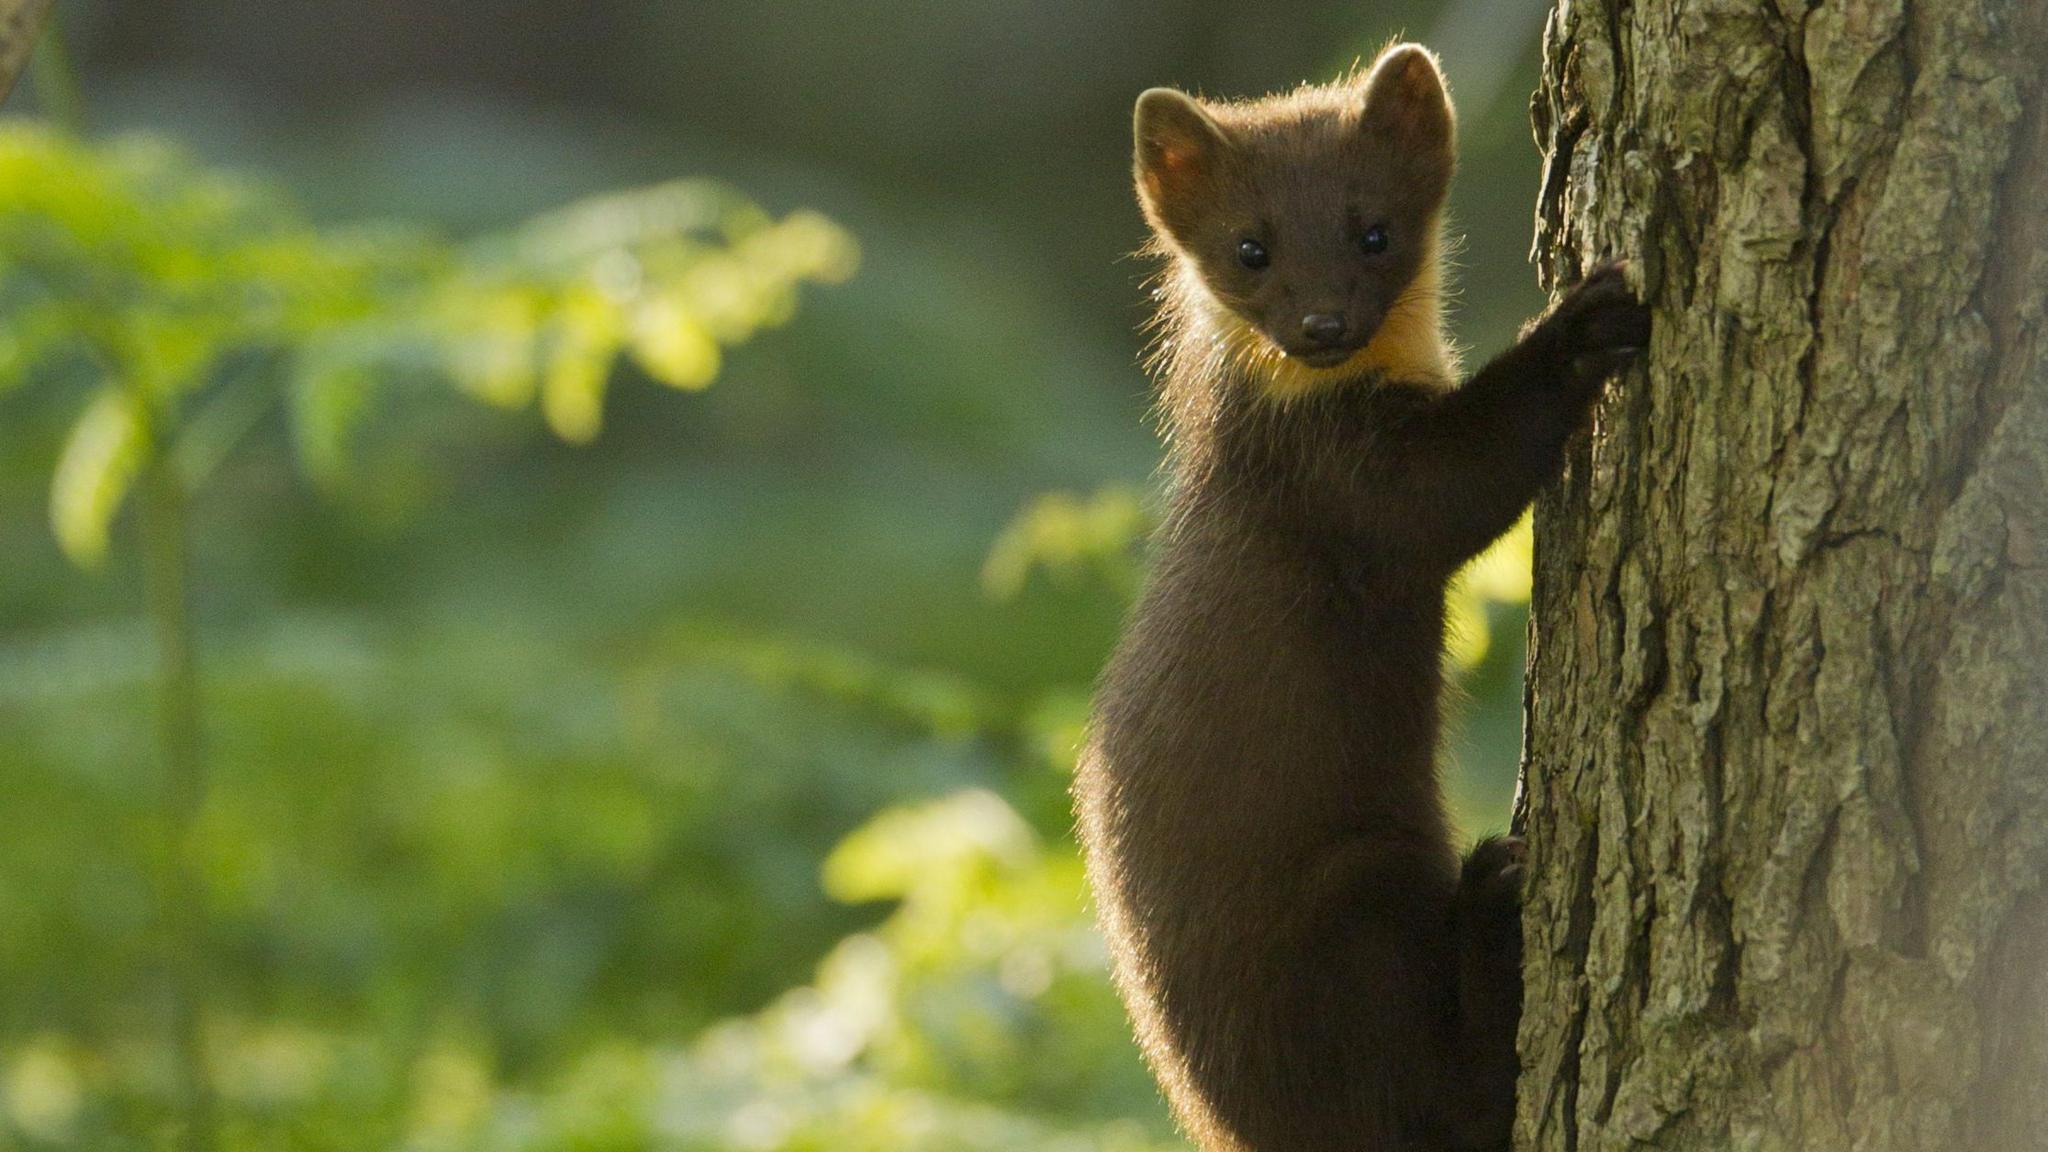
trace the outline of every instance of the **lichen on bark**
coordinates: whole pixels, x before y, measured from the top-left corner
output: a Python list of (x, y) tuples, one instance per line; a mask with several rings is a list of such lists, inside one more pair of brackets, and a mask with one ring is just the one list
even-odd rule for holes
[(1627, 258), (1657, 315), (1649, 366), (1614, 384), (1557, 489), (1540, 501), (1522, 819), (1531, 842), (1520, 1149), (2048, 1149), (2048, 442), (2048, 89), (2048, 5), (2035, 0), (1563, 0), (1550, 18), (1534, 121), (1547, 157), (1537, 217), (1537, 262), (1553, 288), (1599, 259)]

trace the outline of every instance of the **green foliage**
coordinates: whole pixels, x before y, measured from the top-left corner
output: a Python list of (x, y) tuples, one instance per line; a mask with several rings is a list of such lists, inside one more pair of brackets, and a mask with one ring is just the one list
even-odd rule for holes
[(1127, 485), (1104, 488), (1083, 499), (1062, 491), (1037, 497), (1019, 513), (994, 541), (982, 568), (982, 586), (991, 596), (1007, 600), (1021, 592), (1034, 571), (1042, 570), (1060, 579), (1070, 580), (1092, 574), (1107, 579), (1127, 593), (1135, 588), (1138, 574), (1137, 547), (1152, 525), (1138, 493)]
[(598, 434), (614, 361), (628, 354), (647, 376), (676, 388), (701, 389), (720, 371), (721, 349), (789, 318), (800, 283), (843, 281), (856, 263), (852, 240), (821, 216), (801, 211), (778, 221), (717, 185), (682, 182), (590, 200), (462, 245), (411, 228), (314, 228), (274, 189), (203, 168), (163, 142), (137, 138), (109, 145), (81, 143), (32, 124), (8, 123), (0, 138), (0, 392), (41, 379), (81, 377), (93, 390), (59, 463), (50, 506), (54, 530), (69, 556), (85, 565), (103, 558), (110, 524), (146, 455), (165, 453), (194, 473), (209, 471), (270, 403), (284, 404), (300, 464), (315, 480), (337, 484), (351, 471), (351, 442), (383, 394), (418, 380), (443, 380), (488, 403), (515, 408), (537, 402), (556, 435), (580, 443)]
[[(0, 963), (9, 1017), (42, 1023), (0, 1030), (0, 1140), (51, 1147), (154, 1148), (176, 1120), (174, 1049), (163, 1027), (158, 878), (167, 842), (192, 868), (211, 938), (202, 1074), (219, 1098), (226, 1147), (958, 1149), (1159, 1147), (1165, 1132), (1103, 972), (1071, 846), (1051, 846), (990, 791), (889, 811), (890, 798), (1068, 754), (1072, 700), (1013, 701), (951, 673), (912, 670), (841, 646), (703, 626), (536, 667), (533, 638), (454, 624), (402, 641), (344, 620), (300, 616), (215, 653), (205, 695), (216, 722), (207, 795), (189, 828), (164, 827), (157, 787), (79, 787), (77, 771), (150, 760), (142, 641), (122, 628), (11, 648), (2, 664), (37, 675), (0, 678), (0, 758), (27, 770), (0, 777), (9, 834), (0, 838)], [(675, 388), (700, 389), (721, 369), (722, 350), (788, 318), (796, 285), (849, 273), (852, 242), (814, 214), (771, 220), (730, 194), (692, 183), (594, 199), (499, 235), (455, 245), (416, 229), (326, 230), (300, 221), (276, 192), (210, 172), (157, 142), (93, 146), (17, 124), (0, 129), (0, 297), (6, 390), (84, 398), (57, 455), (48, 507), (58, 543), (76, 564), (104, 563), (118, 510), (143, 469), (162, 464), (197, 489), (278, 413), (296, 466), (324, 489), (355, 483), (378, 412), (407, 407), (420, 384), (447, 385), (500, 408), (535, 408), (563, 439), (595, 436), (617, 359)], [(896, 768), (908, 754), (938, 757), (925, 785)], [(811, 874), (823, 859), (823, 888), (850, 906), (831, 913)], [(100, 852), (75, 851), (78, 830), (97, 829)], [(814, 981), (786, 991), (817, 956)], [(873, 811), (876, 823), (827, 849)]]
[[(694, 182), (602, 197), (467, 241), (413, 225), (315, 225), (268, 184), (222, 175), (157, 140), (85, 144), (13, 122), (0, 127), (0, 543), (19, 557), (0, 582), (0, 1150), (166, 1148), (178, 1111), (158, 865), (189, 858), (210, 930), (204, 1073), (220, 1095), (224, 1149), (667, 1150), (671, 1152), (1152, 1152), (1177, 1145), (1131, 1043), (1086, 909), (1065, 791), (1093, 673), (1142, 570), (1144, 443), (1135, 410), (1087, 406), (1136, 386), (1119, 350), (1037, 365), (1038, 341), (1073, 344), (1059, 314), (1025, 307), (994, 247), (958, 256), (904, 241), (757, 353), (732, 349), (790, 316), (800, 286), (849, 274), (853, 243), (816, 214), (770, 218), (733, 193)], [(185, 835), (167, 832), (150, 728), (153, 639), (139, 620), (119, 511), (150, 467), (171, 466), (195, 499), (209, 790)], [(1474, 569), (1461, 602), (1467, 673), (1506, 683), (1519, 598), (1512, 550)], [(536, 436), (491, 437), (497, 421), (543, 423), (564, 441), (615, 433), (573, 455)], [(688, 398), (611, 384), (641, 376), (687, 391), (728, 371), (743, 383)], [(65, 556), (102, 574), (79, 580), (50, 549), (43, 507)]]
[(144, 454), (145, 429), (133, 404), (117, 389), (101, 389), (76, 421), (51, 483), (50, 518), (56, 537), (67, 554), (81, 564), (97, 564), (106, 554), (110, 524), (139, 471)]
[[(831, 853), (826, 882), (844, 900), (893, 902), (888, 919), (835, 945), (812, 979), (755, 1013), (708, 1026), (691, 1042), (639, 1040), (628, 1028), (592, 1038), (537, 1067), (525, 1068), (502, 1023), (481, 1030), (452, 989), (415, 986), (426, 1002), (394, 1003), (325, 1022), (296, 1013), (226, 1016), (210, 1032), (211, 1064), (234, 1118), (232, 1147), (412, 1147), (487, 1150), (631, 1148), (890, 1152), (1061, 1148), (1129, 1152), (1166, 1148), (1165, 1131), (1149, 1106), (1151, 1086), (1133, 1054), (1080, 898), (1079, 866), (1068, 848), (1048, 849), (1001, 799), (971, 792), (882, 816)], [(466, 813), (468, 829), (440, 832), (470, 846), (423, 875), (439, 892), (413, 895), (426, 919), (402, 927), (431, 940), (430, 919), (451, 916), (464, 934), (490, 934), (491, 906), (563, 868), (597, 879), (645, 868), (648, 848), (664, 840), (626, 794), (556, 784), (548, 806), (578, 812), (579, 820), (500, 822), (503, 800), (458, 784), (459, 796), (422, 797), (424, 809)], [(3, 1116), (16, 1137), (63, 1147), (121, 1148), (147, 1127), (161, 1071), (144, 1035), (123, 1035), (100, 1047), (48, 1031), (25, 1038), (4, 1055)], [(295, 915), (310, 923), (361, 901), (304, 871), (287, 884), (311, 905)], [(219, 859), (216, 894), (288, 865), (260, 858)], [(549, 840), (523, 850), (556, 859), (536, 872), (501, 853), (534, 832)], [(250, 813), (215, 817), (245, 827), (217, 830), (215, 843), (251, 846)], [(284, 953), (320, 966), (319, 953), (297, 945)], [(388, 1013), (422, 1013), (423, 1033)], [(342, 862), (326, 857), (300, 863), (299, 871)], [(324, 819), (360, 824), (330, 809)]]
[(1502, 608), (1525, 605), (1530, 597), (1533, 536), (1531, 517), (1526, 513), (1509, 532), (1467, 566), (1452, 585), (1447, 602), (1448, 653), (1456, 669), (1470, 673), (1484, 661), (1492, 649), (1495, 629), (1491, 615)]
[[(582, 1057), (543, 1106), (540, 1139), (531, 1143), (453, 1142), (458, 1147), (582, 1147), (597, 1138), (604, 1146), (814, 1152), (995, 1152), (1040, 1148), (1078, 1152), (1156, 1152), (1172, 1145), (1159, 1125), (1120, 1116), (1152, 1090), (1130, 1053), (1122, 1015), (1108, 988), (1100, 946), (1077, 905), (1081, 876), (1070, 852), (1048, 852), (1018, 815), (991, 792), (973, 791), (885, 814), (844, 842), (826, 864), (827, 883), (844, 899), (897, 901), (895, 912), (874, 930), (842, 940), (819, 964), (814, 981), (784, 995), (759, 1013), (713, 1026), (687, 1048), (648, 1051), (611, 1046)], [(503, 1103), (464, 1116), (464, 1135), (504, 1130)]]

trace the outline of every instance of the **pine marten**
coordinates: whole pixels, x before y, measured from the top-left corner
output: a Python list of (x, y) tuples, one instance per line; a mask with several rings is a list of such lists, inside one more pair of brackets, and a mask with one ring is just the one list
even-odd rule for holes
[(1458, 861), (1436, 776), (1447, 580), (1510, 525), (1553, 476), (1605, 379), (1646, 347), (1651, 321), (1614, 264), (1597, 270), (1462, 387), (1442, 329), (1439, 223), (1454, 162), (1454, 115), (1435, 58), (1419, 45), (1397, 44), (1354, 77), (1248, 103), (1208, 103), (1165, 88), (1144, 92), (1135, 109), (1137, 189), (1162, 270), (1158, 354), (1172, 479), (1147, 586), (1101, 682), (1076, 784), (1080, 829), (1118, 981), (1142, 1045), (1181, 1123), (1206, 1152), (1393, 1152), (1507, 1148), (1511, 1128), (1520, 994), (1520, 844), (1496, 837)]

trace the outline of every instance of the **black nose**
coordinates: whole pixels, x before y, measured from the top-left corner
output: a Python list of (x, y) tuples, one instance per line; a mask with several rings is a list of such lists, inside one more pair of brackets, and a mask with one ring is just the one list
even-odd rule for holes
[(1329, 344), (1340, 340), (1345, 333), (1346, 321), (1341, 314), (1317, 313), (1304, 316), (1302, 322), (1302, 332), (1307, 339), (1318, 344)]

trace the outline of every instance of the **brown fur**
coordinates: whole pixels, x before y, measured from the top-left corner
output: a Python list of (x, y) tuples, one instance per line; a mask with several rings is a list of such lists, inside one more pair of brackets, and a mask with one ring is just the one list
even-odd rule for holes
[[(1139, 101), (1138, 191), (1163, 256), (1160, 372), (1175, 479), (1148, 586), (1102, 681), (1076, 787), (1082, 835), (1117, 975), (1144, 1050), (1185, 1128), (1209, 1152), (1344, 1152), (1505, 1148), (1512, 1109), (1519, 988), (1519, 845), (1488, 840), (1459, 866), (1436, 779), (1445, 581), (1509, 525), (1559, 466), (1565, 439), (1581, 424), (1602, 379), (1645, 343), (1648, 318), (1613, 267), (1596, 273), (1513, 348), (1457, 388), (1441, 330), (1437, 224), (1451, 169), (1452, 115), (1433, 58), (1407, 44), (1388, 49), (1366, 76), (1248, 104), (1203, 104), (1157, 89)], [(1345, 342), (1307, 367), (1289, 349), (1303, 308), (1345, 311)], [(1257, 229), (1272, 261), (1256, 274), (1236, 263), (1236, 244)], [(1386, 222), (1394, 244), (1374, 255), (1356, 245), (1360, 227)]]

